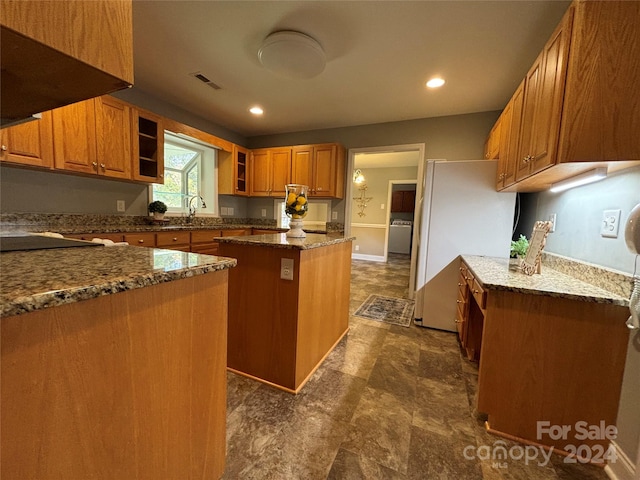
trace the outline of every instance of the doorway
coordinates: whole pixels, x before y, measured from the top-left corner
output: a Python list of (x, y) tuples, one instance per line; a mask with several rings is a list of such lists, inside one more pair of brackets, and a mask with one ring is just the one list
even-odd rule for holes
[(415, 184), (416, 190), (414, 205), (413, 231), (411, 235), (409, 293), (409, 298), (414, 298), (417, 261), (420, 209), (419, 199), (422, 195), (425, 155), (425, 144), (407, 144), (398, 145), (350, 149), (348, 156), (348, 172), (345, 208), (345, 234), (357, 236), (353, 244), (352, 258), (383, 262), (386, 262), (388, 253), (392, 195), (392, 182), (407, 184)]

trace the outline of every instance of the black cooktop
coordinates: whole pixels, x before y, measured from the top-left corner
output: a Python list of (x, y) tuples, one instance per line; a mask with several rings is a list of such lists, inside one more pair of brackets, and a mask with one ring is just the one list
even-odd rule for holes
[(39, 235), (27, 235), (23, 236), (8, 236), (0, 237), (0, 252), (35, 250), (58, 248), (81, 247), (103, 246), (102, 244), (76, 240), (43, 236)]

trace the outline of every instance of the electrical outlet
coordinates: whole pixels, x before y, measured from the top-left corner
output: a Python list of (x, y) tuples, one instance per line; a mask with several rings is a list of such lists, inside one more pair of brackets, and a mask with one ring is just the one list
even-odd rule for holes
[(603, 211), (603, 215), (600, 232), (602, 237), (614, 238), (618, 237), (619, 226), (620, 222), (621, 210), (617, 209), (618, 210), (607, 210)]
[(286, 280), (293, 280), (294, 260), (287, 258), (281, 258), (281, 271), (280, 278)]
[(220, 210), (221, 215), (228, 215), (228, 208), (226, 207), (221, 207)]
[(355, 245), (355, 251), (359, 251), (359, 245)]
[(386, 204), (382, 203), (380, 208), (383, 210), (384, 210), (385, 206), (385, 205)]
[(553, 214), (550, 214), (548, 219), (551, 223), (551, 227), (550, 232), (551, 233), (555, 232), (556, 226), (556, 220), (557, 216), (554, 212)]
[(332, 215), (331, 216), (332, 220), (337, 220), (338, 218), (338, 212), (334, 211), (332, 211)]
[(124, 212), (126, 211), (126, 207), (125, 202), (124, 200), (117, 200), (117, 212)]
[(261, 208), (261, 215), (263, 218), (266, 217), (267, 213), (267, 210), (263, 208), (262, 210)]

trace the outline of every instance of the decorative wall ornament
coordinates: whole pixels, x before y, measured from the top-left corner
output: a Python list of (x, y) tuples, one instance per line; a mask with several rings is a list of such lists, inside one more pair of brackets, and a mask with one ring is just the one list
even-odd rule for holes
[(357, 207), (361, 210), (357, 213), (361, 217), (366, 216), (364, 210), (367, 206), (368, 202), (370, 202), (373, 197), (367, 197), (366, 195), (367, 185), (363, 183), (359, 186), (360, 196), (356, 197), (352, 197), (354, 201), (355, 199)]

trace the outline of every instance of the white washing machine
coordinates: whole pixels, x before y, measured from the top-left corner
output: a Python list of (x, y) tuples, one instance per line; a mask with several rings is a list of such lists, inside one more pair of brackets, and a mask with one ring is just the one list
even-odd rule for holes
[(394, 220), (390, 227), (389, 235), (388, 252), (393, 253), (410, 254), (411, 250), (412, 222), (405, 220)]

